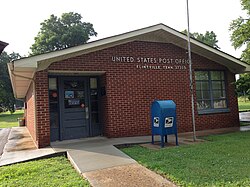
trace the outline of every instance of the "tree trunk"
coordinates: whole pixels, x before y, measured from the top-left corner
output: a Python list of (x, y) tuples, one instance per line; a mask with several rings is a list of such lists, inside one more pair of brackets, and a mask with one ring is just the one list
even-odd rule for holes
[(246, 93), (244, 89), (243, 94), (244, 98), (244, 102), (246, 102)]

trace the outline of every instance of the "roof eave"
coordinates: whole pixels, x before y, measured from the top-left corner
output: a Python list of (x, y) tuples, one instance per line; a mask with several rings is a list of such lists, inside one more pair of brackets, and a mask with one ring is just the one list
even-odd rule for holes
[(36, 68), (23, 67), (19, 67), (15, 68), (13, 64), (13, 62), (7, 64), (8, 69), (10, 77), (13, 90), (14, 97), (18, 99), (24, 99), (27, 93), (31, 83), (33, 80), (34, 76), (36, 72)]
[(4, 49), (8, 44), (8, 43), (1, 41), (0, 42), (0, 55)]
[(241, 73), (250, 73), (250, 65), (248, 65), (248, 66), (245, 70), (245, 71)]
[[(187, 41), (187, 37), (186, 35), (171, 28), (167, 26), (162, 24), (156, 25), (141, 29), (110, 37), (91, 42), (86, 44), (61, 50), (17, 60), (14, 63), (14, 68), (15, 72), (20, 72), (29, 71), (30, 73), (28, 78), (29, 82), (33, 77), (36, 71), (45, 70), (52, 63), (57, 61), (61, 61), (73, 57), (78, 56), (111, 47), (134, 41), (155, 41), (162, 42), (171, 43), (182, 48), (186, 49)], [(235, 73), (239, 73), (250, 72), (250, 68), (249, 65), (232, 56), (221, 51), (211, 47), (196, 40), (191, 38), (191, 44), (192, 52), (211, 60), (212, 60), (228, 68), (231, 72)], [(18, 76), (14, 76), (12, 72), (10, 72), (13, 89), (16, 89), (15, 78)], [(18, 99), (19, 95), (15, 93)], [(8, 68), (11, 67), (8, 63)]]
[[(165, 43), (169, 36), (170, 40), (174, 37), (178, 37), (174, 41), (169, 41), (169, 43), (173, 43), (174, 45), (178, 45), (179, 47), (186, 48), (187, 35), (186, 35), (171, 28), (163, 24), (159, 24), (153, 26), (133, 31), (103, 39), (95, 41), (82, 45), (62, 50), (31, 57), (27, 61), (27, 58), (23, 59), (17, 61), (16, 65), (24, 66), (25, 65), (29, 65), (37, 68), (38, 71), (46, 69), (51, 63), (62, 60), (100, 50), (118, 45), (136, 40), (142, 39), (146, 36), (151, 36), (156, 37), (155, 35), (159, 34), (159, 35), (163, 34), (160, 39), (163, 39), (165, 36)], [(192, 51), (207, 58), (211, 60), (215, 60), (216, 62), (221, 64), (229, 68), (233, 72), (237, 73), (242, 71), (247, 65), (238, 59), (227, 54), (221, 51), (200, 42), (196, 40), (191, 38), (191, 43)], [(207, 53), (211, 53), (216, 56), (216, 54), (219, 60), (214, 59), (209, 57), (209, 55), (205, 55), (203, 51), (207, 51)], [(226, 62), (230, 61), (236, 64), (235, 67), (230, 67)], [(220, 61), (221, 58), (223, 58), (223, 62)]]
[(13, 69), (13, 64), (11, 63), (7, 63), (8, 70), (10, 77), (12, 87), (13, 91), (14, 97), (17, 98), (16, 95), (16, 90), (14, 78), (12, 73)]

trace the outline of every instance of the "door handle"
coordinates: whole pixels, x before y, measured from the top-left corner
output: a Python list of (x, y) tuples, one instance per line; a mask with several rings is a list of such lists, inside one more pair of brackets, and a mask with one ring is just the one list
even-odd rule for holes
[(86, 107), (85, 108), (86, 119), (89, 119), (89, 109), (90, 108)]

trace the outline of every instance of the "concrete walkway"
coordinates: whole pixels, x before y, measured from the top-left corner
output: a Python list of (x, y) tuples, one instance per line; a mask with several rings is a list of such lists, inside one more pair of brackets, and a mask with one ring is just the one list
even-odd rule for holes
[(151, 171), (140, 165), (134, 160), (115, 147), (114, 145), (133, 144), (143, 143), (152, 141), (150, 136), (142, 136), (140, 137), (116, 138), (109, 139), (104, 137), (87, 138), (80, 140), (74, 140), (59, 142), (52, 143), (52, 148), (56, 151), (66, 151), (69, 159), (77, 170), (89, 181), (92, 186), (97, 187), (116, 187), (135, 186), (135, 187), (142, 186), (142, 187), (149, 186), (147, 187), (156, 186), (175, 186), (171, 182), (159, 175)]
[(56, 151), (67, 151), (68, 157), (72, 162), (80, 173), (82, 173), (99, 169), (107, 168), (126, 164), (137, 163), (125, 154), (120, 151), (112, 145), (112, 141), (106, 138), (102, 137), (98, 137), (96, 138), (89, 138), (81, 140), (75, 141), (68, 141), (52, 143), (51, 146)]
[(51, 148), (51, 147), (39, 149), (37, 149), (26, 127), (12, 127), (9, 133), (7, 142), (1, 142), (2, 146), (4, 146), (3, 153), (1, 156), (0, 161), (0, 166), (2, 166), (16, 163), (21, 162), (51, 154), (56, 152)]
[(0, 129), (0, 143), (1, 141), (0, 146), (0, 157), (1, 159), (1, 155), (3, 154), (3, 152), (5, 145), (8, 141), (8, 137), (11, 129), (9, 128), (3, 128), (5, 129)]
[(77, 170), (81, 173), (107, 168), (129, 164), (136, 163), (136, 161), (131, 158), (112, 145), (132, 144), (137, 143), (141, 143), (150, 142), (151, 140), (149, 136), (142, 136), (140, 137), (118, 138), (113, 138), (109, 139), (105, 137), (101, 137), (87, 138), (79, 140), (72, 140), (52, 143), (51, 146), (55, 151), (67, 151), (69, 159), (74, 163)]

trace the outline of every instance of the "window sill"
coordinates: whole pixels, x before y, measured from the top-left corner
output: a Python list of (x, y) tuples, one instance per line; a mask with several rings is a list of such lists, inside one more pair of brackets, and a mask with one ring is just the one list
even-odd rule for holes
[(198, 111), (198, 113), (199, 115), (208, 114), (225, 113), (229, 113), (230, 111), (230, 109), (228, 108), (224, 108), (226, 109), (217, 109), (203, 110)]

